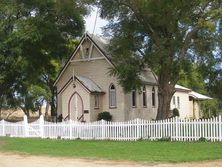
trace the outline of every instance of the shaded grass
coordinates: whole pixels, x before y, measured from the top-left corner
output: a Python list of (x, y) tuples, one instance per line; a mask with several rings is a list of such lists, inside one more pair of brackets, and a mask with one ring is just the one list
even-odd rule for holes
[(80, 158), (100, 159), (119, 160), (141, 161), (146, 162), (185, 162), (196, 161), (209, 160), (222, 159), (222, 143), (204, 142), (155, 142), (147, 141), (127, 142), (105, 141), (94, 141), (72, 140), (59, 140), (39, 139), (9, 138), (3, 137), (5, 138), (0, 138), (0, 151), (6, 151), (23, 153), (27, 153), (33, 155), (37, 155), (58, 156)]

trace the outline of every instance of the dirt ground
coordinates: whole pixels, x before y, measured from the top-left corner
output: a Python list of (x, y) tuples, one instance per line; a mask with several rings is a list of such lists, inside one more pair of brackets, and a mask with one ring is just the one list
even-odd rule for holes
[(113, 167), (111, 166), (120, 167), (222, 167), (222, 160), (210, 161), (199, 162), (189, 163), (171, 164), (163, 163), (140, 163), (125, 161), (118, 161), (96, 160), (80, 159), (70, 158), (65, 158), (59, 157), (55, 158), (51, 157), (35, 156), (26, 155), (22, 155), (11, 153), (0, 153), (0, 167), (30, 167)]

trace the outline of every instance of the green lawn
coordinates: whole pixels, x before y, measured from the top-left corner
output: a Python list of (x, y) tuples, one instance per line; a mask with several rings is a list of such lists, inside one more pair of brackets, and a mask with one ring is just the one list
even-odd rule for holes
[(150, 162), (181, 162), (198, 161), (207, 160), (222, 159), (222, 143), (204, 142), (162, 142), (158, 141), (154, 142), (148, 141), (126, 142), (104, 141), (93, 141), (71, 140), (61, 140), (39, 139), (10, 138), (3, 137), (5, 138), (0, 138), (0, 152), (6, 151), (24, 153), (35, 155), (59, 156), (83, 158), (98, 159), (123, 160), (139, 161)]

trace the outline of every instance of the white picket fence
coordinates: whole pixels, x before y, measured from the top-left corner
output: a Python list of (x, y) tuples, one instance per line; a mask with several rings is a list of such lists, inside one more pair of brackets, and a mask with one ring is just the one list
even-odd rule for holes
[(43, 116), (40, 117), (40, 119), (32, 123), (28, 123), (26, 115), (23, 121), (15, 123), (11, 123), (4, 120), (0, 121), (0, 136), (21, 137), (29, 137), (52, 138), (77, 139), (92, 140), (127, 140), (125, 141), (145, 139), (154, 140), (164, 138), (169, 138), (173, 141), (195, 141), (204, 138), (211, 141), (222, 141), (222, 127), (221, 116), (209, 119), (195, 120), (184, 119), (174, 118), (158, 121), (154, 121), (138, 119), (133, 120), (125, 122), (108, 122), (104, 120), (90, 123), (82, 123), (73, 121), (69, 121), (58, 123), (54, 123), (45, 121)]

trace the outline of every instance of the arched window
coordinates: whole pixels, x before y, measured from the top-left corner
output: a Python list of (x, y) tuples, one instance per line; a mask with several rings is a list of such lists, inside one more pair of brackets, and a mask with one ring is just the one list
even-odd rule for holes
[(180, 106), (180, 98), (181, 97), (177, 96), (177, 107), (179, 110)]
[(143, 86), (143, 90), (142, 94), (143, 98), (143, 107), (147, 107), (147, 101), (146, 88), (147, 87)]
[(136, 107), (136, 90), (132, 90), (132, 107)]
[(99, 94), (95, 94), (94, 96), (95, 98), (95, 102), (94, 107), (95, 109), (99, 109)]
[(152, 91), (152, 106), (155, 107), (156, 105), (155, 91), (155, 88), (153, 86)]
[(112, 83), (109, 88), (109, 104), (110, 108), (116, 108), (116, 89), (114, 85)]

